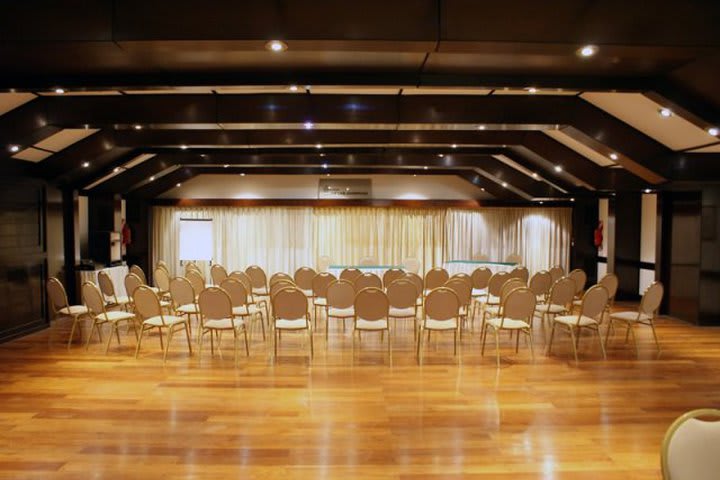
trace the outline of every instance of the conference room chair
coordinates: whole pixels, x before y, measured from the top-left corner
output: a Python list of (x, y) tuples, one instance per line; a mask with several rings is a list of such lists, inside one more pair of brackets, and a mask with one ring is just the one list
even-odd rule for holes
[(242, 319), (246, 327), (250, 329), (250, 335), (252, 335), (252, 327), (255, 319), (260, 322), (263, 341), (266, 340), (265, 323), (262, 310), (258, 305), (251, 302), (251, 296), (247, 287), (241, 281), (228, 277), (218, 286), (227, 292), (231, 299), (233, 316)]
[(354, 301), (354, 314), (352, 348), (354, 358), (356, 335), (359, 336), (363, 332), (381, 332), (381, 342), (386, 331), (387, 333), (387, 353), (392, 360), (392, 349), (391, 332), (389, 322), (389, 310), (390, 306), (388, 298), (386, 294), (381, 288), (373, 287), (369, 287), (361, 290), (356, 294)]
[(153, 290), (160, 298), (162, 298), (169, 294), (170, 276), (167, 269), (159, 266), (155, 269), (153, 280), (154, 278), (155, 288), (151, 290)]
[(326, 272), (329, 270), (331, 263), (332, 265), (332, 260), (330, 256), (324, 255), (323, 255), (318, 258), (317, 267), (318, 272)]
[(205, 275), (202, 270), (196, 263), (192, 262), (186, 262), (184, 271), (186, 277), (189, 272), (195, 272), (204, 278), (206, 276)]
[(503, 285), (511, 278), (508, 271), (500, 271), (493, 274), (488, 281), (487, 296), (484, 298), (482, 303), (484, 307), (488, 305), (500, 305), (500, 295)]
[(637, 311), (626, 311), (611, 313), (609, 316), (609, 323), (605, 341), (607, 343), (611, 332), (614, 328), (615, 324), (620, 324), (626, 327), (626, 343), (629, 335), (632, 335), (634, 345), (637, 353), (639, 352), (638, 345), (634, 329), (635, 325), (645, 325), (650, 326), (656, 346), (656, 350), (660, 351), (660, 346), (656, 332), (654, 322), (664, 294), (664, 288), (662, 283), (655, 281), (644, 292)]
[(102, 325), (109, 324), (111, 327), (106, 344), (105, 351), (106, 355), (114, 332), (117, 339), (119, 345), (120, 343), (120, 337), (118, 327), (119, 323), (128, 323), (133, 327), (137, 340), (137, 331), (135, 323), (135, 316), (133, 313), (121, 310), (107, 310), (104, 296), (95, 284), (91, 282), (84, 282), (81, 288), (83, 303), (87, 306), (89, 313), (93, 320), (86, 344), (86, 350), (88, 347), (94, 330), (98, 329), (98, 337), (102, 343), (102, 337), (100, 329)]
[(608, 273), (602, 277), (598, 283), (606, 287), (608, 291), (609, 295), (608, 306), (607, 304), (606, 313), (609, 315), (612, 310), (614, 306), (615, 298), (619, 285), (619, 279), (616, 274), (612, 273)]
[(474, 253), (473, 252), (472, 259), (474, 261), (486, 262), (489, 261), (489, 256), (485, 254), (478, 252)]
[[(163, 362), (165, 362), (167, 357), (172, 338), (175, 332), (180, 329), (184, 329), (186, 334), (187, 343), (190, 355), (192, 355), (192, 348), (191, 344), (189, 323), (188, 319), (180, 316), (170, 315), (164, 313), (161, 307), (158, 295), (146, 286), (140, 286), (135, 291), (133, 297), (137, 315), (140, 318), (142, 327), (139, 336), (135, 355), (136, 359), (141, 348), (143, 336), (147, 330), (158, 329), (161, 348), (163, 351)], [(167, 340), (163, 348), (163, 330), (166, 330), (168, 335)]]
[(417, 290), (418, 294), (416, 304), (419, 308), (423, 303), (424, 285), (423, 278), (416, 273), (412, 272), (407, 272), (404, 278), (412, 282), (415, 286)]
[(272, 284), (270, 288), (270, 293), (269, 297), (272, 304), (272, 298), (280, 291), (286, 288), (297, 288), (293, 281), (285, 279), (281, 279)]
[(228, 273), (224, 266), (216, 263), (211, 266), (210, 272), (210, 276), (214, 285), (220, 285), (220, 283), (228, 277)]
[(575, 298), (578, 299), (582, 298), (583, 292), (585, 288), (587, 281), (587, 274), (581, 269), (573, 269), (568, 275), (575, 283)]
[(418, 259), (413, 257), (407, 257), (402, 260), (403, 271), (404, 270), (409, 273), (413, 273), (417, 274), (420, 269), (420, 263)]
[[(188, 324), (190, 330), (192, 333), (191, 319), (194, 315), (200, 325), (200, 313), (197, 301), (198, 296), (189, 280), (184, 277), (176, 277), (171, 280), (169, 285), (172, 308), (176, 316), (187, 316)], [(199, 334), (200, 330), (198, 330), (198, 343), (200, 339)]]
[(466, 273), (462, 272), (460, 272), (452, 275), (448, 280), (448, 281), (454, 279), (460, 279), (466, 282), (471, 289), (472, 291), (472, 286), (473, 284), (471, 276)]
[(273, 284), (279, 281), (288, 281), (294, 284), (295, 284), (295, 280), (293, 277), (286, 273), (282, 272), (277, 272), (273, 274), (270, 277), (268, 284), (272, 288)]
[[(246, 355), (249, 356), (249, 347), (248, 334), (245, 320), (239, 316), (234, 315), (232, 299), (225, 289), (217, 286), (210, 286), (200, 292), (198, 302), (201, 316), (199, 350), (200, 359), (202, 354), (203, 338), (206, 334), (210, 334), (211, 355), (214, 355), (215, 346), (213, 339), (217, 338), (219, 351), (220, 333), (227, 331), (233, 331), (234, 362), (237, 366), (238, 333), (243, 333)], [(229, 280), (240, 286), (244, 292), (244, 287), (236, 280)]]
[(569, 313), (575, 293), (575, 283), (570, 277), (563, 277), (552, 284), (546, 301), (536, 305), (535, 314), (540, 316), (541, 324), (543, 327), (548, 323), (552, 324), (555, 316)]
[[(495, 337), (496, 353), (496, 362), (498, 368), (500, 365), (500, 355), (499, 332), (503, 330), (514, 332), (520, 332), (525, 334), (530, 348), (532, 358), (534, 361), (534, 355), (532, 333), (532, 321), (536, 305), (536, 295), (529, 287), (521, 286), (513, 289), (505, 296), (499, 310), (498, 315), (487, 319), (485, 323), (481, 334), (482, 340), (481, 355), (484, 355), (487, 333), (489, 329), (492, 329)], [(516, 339), (515, 352), (518, 353), (520, 335), (516, 333)]]
[(361, 275), (362, 275), (362, 271), (356, 268), (352, 267), (347, 267), (349, 268), (345, 268), (341, 271), (339, 279), (342, 280), (346, 280), (354, 284), (355, 279)]
[(424, 282), (425, 289), (424, 292), (424, 296), (426, 296), (434, 289), (442, 286), (449, 280), (449, 276), (448, 272), (444, 269), (439, 267), (435, 267), (427, 272), (425, 275)]
[(526, 266), (518, 265), (511, 270), (509, 274), (511, 278), (517, 278), (523, 281), (527, 285), (529, 277), (529, 272)]
[(575, 361), (578, 361), (577, 349), (582, 330), (587, 329), (596, 334), (602, 351), (603, 358), (607, 358), (599, 327), (609, 299), (609, 294), (606, 288), (601, 285), (595, 285), (584, 293), (580, 307), (579, 312), (566, 315), (559, 315), (554, 317), (547, 349), (547, 356), (551, 353), (552, 344), (556, 326), (560, 325), (566, 328), (570, 335)]
[(508, 278), (503, 284), (500, 290), (500, 294), (496, 303), (488, 304), (485, 305), (482, 313), (481, 332), (483, 331), (488, 317), (496, 317), (500, 315), (502, 304), (506, 299), (509, 293), (515, 289), (526, 286), (522, 280), (518, 278)]
[(405, 271), (399, 268), (391, 268), (387, 270), (383, 273), (382, 281), (383, 287), (387, 289), (388, 286), (393, 282), (405, 276)]
[(286, 287), (279, 291), (271, 298), (273, 317), (273, 343), (274, 359), (277, 359), (278, 345), (281, 338), (281, 332), (284, 331), (292, 332), (305, 331), (309, 337), (310, 349), (310, 358), (312, 359), (314, 352), (312, 327), (309, 315), (307, 298), (299, 288), (295, 287)]
[(197, 271), (192, 269), (185, 272), (185, 276), (192, 285), (194, 290), (197, 295), (208, 286), (205, 281), (204, 277)]
[(108, 308), (118, 308), (126, 310), (128, 309), (131, 303), (131, 299), (127, 295), (119, 296), (117, 295), (114, 283), (111, 277), (104, 271), (102, 270), (98, 272), (98, 285)]
[(720, 409), (697, 409), (685, 413), (675, 420), (668, 429), (663, 440), (661, 450), (661, 469), (664, 480), (717, 480), (720, 475), (720, 455), (716, 454), (720, 441)]
[(329, 324), (331, 317), (342, 321), (343, 331), (345, 331), (345, 320), (355, 318), (354, 303), (355, 295), (356, 291), (354, 286), (350, 281), (339, 279), (329, 283), (327, 289), (326, 326), (325, 331), (326, 343), (328, 339)]
[(158, 260), (156, 264), (156, 268), (164, 268), (165, 270), (169, 272), (169, 268), (167, 264), (164, 260)]
[(462, 276), (454, 275), (442, 286), (449, 288), (455, 292), (460, 302), (459, 316), (461, 321), (460, 333), (462, 337), (463, 324), (467, 323), (468, 319), (468, 314), (470, 310), (470, 305), (472, 301), (472, 283), (468, 275)]
[(252, 294), (257, 297), (265, 297), (269, 296), (269, 287), (265, 271), (259, 265), (250, 265), (245, 269), (245, 273), (250, 277), (252, 284)]
[(266, 296), (256, 296), (253, 292), (252, 280), (246, 272), (242, 271), (234, 271), (229, 274), (229, 278), (236, 279), (242, 283), (248, 293), (248, 302), (265, 311), (263, 317), (266, 324), (269, 326), (270, 318), (268, 299)]
[(134, 274), (140, 278), (142, 283), (143, 284), (147, 285), (147, 278), (142, 268), (138, 265), (134, 264), (129, 267), (129, 272), (130, 274)]
[(518, 264), (522, 264), (523, 260), (522, 256), (516, 253), (511, 253), (507, 255), (505, 259), (505, 263)]
[(488, 284), (493, 272), (488, 267), (478, 267), (471, 273), (472, 287), (472, 300), (471, 325), (477, 313), (478, 308), (482, 308), (482, 299), (488, 296)]
[(413, 323), (413, 337), (415, 337), (417, 330), (417, 312), (418, 306), (416, 301), (419, 295), (417, 287), (412, 281), (407, 278), (400, 278), (395, 280), (386, 287), (386, 292), (389, 303), (389, 319), (394, 320), (394, 325), (397, 325), (398, 320), (412, 319)]
[(428, 332), (428, 341), (430, 332), (434, 331), (439, 332), (453, 332), (454, 336), (454, 342), (453, 355), (457, 357), (458, 347), (458, 337), (461, 331), (460, 311), (461, 305), (461, 301), (455, 292), (451, 288), (443, 287), (438, 287), (430, 292), (425, 299), (423, 316), (419, 326), (417, 336), (416, 355), (418, 363), (422, 364), (422, 348), (424, 332)]
[(359, 266), (372, 266), (379, 265), (379, 261), (377, 257), (372, 255), (370, 256), (366, 256), (362, 257), (358, 263)]
[[(70, 335), (68, 341), (68, 349), (69, 349), (73, 339), (75, 331), (80, 321), (83, 317), (92, 318), (86, 305), (70, 305), (68, 300), (66, 291), (59, 279), (52, 277), (47, 280), (47, 290), (52, 312), (53, 321), (62, 318), (71, 318), (73, 322), (71, 328)], [(81, 341), (82, 335), (79, 328), (78, 331), (81, 335)]]
[[(128, 306), (128, 310), (134, 310), (134, 305), (132, 302), (132, 293), (138, 286), (145, 285), (139, 277), (133, 273), (130, 273), (125, 276), (124, 283), (125, 289), (128, 294), (129, 301)], [(171, 304), (171, 300), (160, 299), (161, 306), (169, 311)], [(152, 287), (148, 287), (154, 290), (155, 291)]]
[(551, 275), (548, 271), (543, 270), (533, 274), (528, 283), (528, 287), (534, 292), (538, 303), (544, 303), (546, 300), (553, 283)]
[(298, 288), (300, 288), (307, 297), (313, 297), (313, 291), (312, 284), (313, 278), (318, 274), (315, 270), (309, 267), (302, 267), (297, 269), (293, 277), (294, 281)]
[(377, 288), (382, 289), (383, 286), (382, 281), (379, 276), (373, 273), (366, 272), (357, 277), (353, 283), (356, 293), (366, 288)]
[(550, 268), (549, 272), (551, 276), (552, 280), (553, 283), (560, 279), (561, 278), (565, 275), (563, 267), (557, 265)]
[(312, 289), (313, 293), (312, 297), (313, 305), (313, 313), (315, 325), (314, 325), (317, 329), (317, 324), (319, 312), (327, 308), (327, 290), (330, 283), (336, 280), (335, 276), (328, 272), (323, 271), (315, 275), (315, 276), (312, 280)]

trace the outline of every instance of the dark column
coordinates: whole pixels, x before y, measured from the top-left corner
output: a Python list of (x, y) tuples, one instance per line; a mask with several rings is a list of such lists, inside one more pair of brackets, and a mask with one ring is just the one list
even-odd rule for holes
[(639, 296), (638, 292), (640, 264), (640, 251), (642, 208), (641, 193), (617, 193), (615, 201), (615, 269), (619, 282), (617, 298), (621, 300), (637, 300)]
[(78, 201), (78, 195), (77, 191), (71, 190), (63, 190), (62, 195), (63, 225), (64, 273), (65, 277), (63, 282), (65, 286), (69, 301), (77, 304), (76, 279), (75, 265), (79, 262), (80, 256), (79, 224)]
[(573, 209), (572, 242), (570, 264), (570, 269), (581, 268), (588, 274), (588, 286), (597, 282), (597, 249), (594, 244), (594, 231), (598, 224), (599, 217), (598, 210), (598, 200), (594, 198), (580, 198), (576, 200)]
[(151, 242), (151, 208), (147, 201), (136, 199), (126, 199), (126, 221), (131, 230), (132, 236), (132, 242), (127, 246), (126, 253), (126, 260), (129, 265), (137, 264), (145, 271), (149, 282), (152, 282), (152, 268), (150, 256)]

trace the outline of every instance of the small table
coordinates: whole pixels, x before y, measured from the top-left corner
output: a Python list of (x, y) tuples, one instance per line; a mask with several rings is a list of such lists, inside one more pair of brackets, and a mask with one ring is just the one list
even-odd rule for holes
[(115, 289), (115, 292), (118, 297), (127, 295), (125, 288), (124, 281), (129, 272), (129, 269), (127, 265), (120, 265), (118, 266), (110, 267), (97, 270), (79, 270), (77, 276), (79, 285), (77, 291), (80, 292), (82, 284), (87, 281), (90, 281), (98, 285), (98, 274), (100, 271), (104, 271), (108, 274), (112, 281)]
[(347, 268), (354, 268), (359, 270), (364, 273), (373, 273), (377, 275), (382, 278), (385, 272), (390, 269), (397, 268), (401, 269), (405, 268), (401, 265), (334, 265), (330, 265), (327, 271), (333, 275), (337, 278), (339, 278), (342, 271)]
[(474, 270), (481, 267), (489, 268), (493, 274), (502, 271), (510, 271), (517, 265), (516, 263), (498, 262), (463, 260), (452, 260), (444, 263), (443, 267), (451, 276), (458, 273), (464, 273), (471, 275)]

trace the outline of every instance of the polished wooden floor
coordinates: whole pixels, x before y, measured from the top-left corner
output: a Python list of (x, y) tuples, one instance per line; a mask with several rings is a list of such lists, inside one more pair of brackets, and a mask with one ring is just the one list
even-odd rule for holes
[(79, 344), (65, 348), (70, 325), (63, 321), (44, 331), (0, 346), (0, 478), (125, 479), (241, 478), (246, 479), (420, 479), (473, 478), (494, 479), (659, 479), (659, 448), (666, 427), (686, 409), (720, 406), (720, 329), (695, 327), (665, 318), (657, 326), (663, 349), (658, 356), (648, 329), (639, 330), (639, 355), (619, 332), (611, 338), (607, 361), (603, 361), (596, 341), (588, 337), (580, 342), (580, 362), (575, 365), (567, 338), (559, 335), (551, 358), (543, 355), (543, 331), (536, 330), (536, 362), (522, 342), (516, 355), (507, 335), (502, 338), (502, 367), (496, 369), (493, 344), (483, 358), (479, 355), (479, 332), (466, 336), (459, 360), (452, 357), (452, 336), (435, 336), (427, 348), (423, 366), (416, 365), (410, 329), (400, 326), (394, 334), (392, 364), (378, 336), (366, 335), (352, 357), (351, 336), (334, 323), (327, 345), (321, 328), (316, 334), (316, 356), (310, 364), (300, 335), (285, 335), (276, 364), (270, 358), (271, 349), (254, 334), (250, 358), (242, 357), (235, 368), (229, 338), (224, 341), (221, 356), (211, 357), (209, 347), (189, 358), (183, 337), (176, 337), (165, 366), (157, 337), (146, 337), (139, 359), (134, 359), (135, 338), (129, 333), (104, 356), (104, 347), (94, 338), (88, 351)]

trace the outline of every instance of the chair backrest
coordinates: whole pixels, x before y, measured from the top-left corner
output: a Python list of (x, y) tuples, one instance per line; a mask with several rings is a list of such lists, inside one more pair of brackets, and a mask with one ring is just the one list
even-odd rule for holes
[(64, 286), (56, 277), (50, 277), (47, 282), (47, 291), (53, 311), (56, 312), (63, 308), (69, 307), (69, 304)]
[(511, 253), (506, 256), (505, 261), (507, 263), (519, 264), (522, 263), (522, 256), (516, 253)]
[(661, 282), (656, 281), (649, 286), (644, 293), (639, 306), (640, 312), (651, 316), (655, 315), (661, 304), (664, 292), (664, 288)]
[(524, 266), (520, 265), (513, 268), (513, 270), (509, 273), (510, 277), (515, 278), (521, 279), (527, 285), (528, 280), (529, 276), (529, 270)]
[(407, 278), (401, 278), (392, 282), (386, 287), (386, 291), (389, 302), (392, 307), (402, 309), (416, 306), (416, 300), (418, 296), (418, 290), (415, 284)]
[(557, 265), (550, 268), (549, 272), (552, 278), (552, 282), (554, 283), (555, 282), (564, 276), (564, 270), (562, 266)]
[(246, 268), (245, 273), (250, 277), (252, 284), (252, 288), (257, 289), (264, 289), (268, 288), (266, 272), (260, 267), (256, 265), (251, 265)]
[(295, 272), (294, 276), (294, 280), (297, 286), (304, 290), (312, 290), (312, 282), (317, 273), (315, 270), (309, 267), (301, 267)]
[(189, 271), (195, 271), (201, 275), (202, 276), (203, 275), (202, 271), (198, 265), (193, 262), (189, 262), (185, 264), (185, 271), (186, 275)]
[(130, 273), (125, 276), (124, 283), (125, 289), (129, 297), (133, 295), (132, 294), (135, 290), (139, 286), (143, 285), (143, 283), (139, 276), (133, 273)]
[(199, 272), (191, 269), (186, 272), (185, 276), (191, 284), (195, 292), (200, 292), (205, 289), (206, 285), (204, 279)]
[(335, 276), (328, 272), (323, 271), (315, 275), (312, 280), (312, 288), (314, 296), (320, 298), (326, 298), (328, 285), (332, 282), (336, 280)]
[(720, 409), (698, 409), (686, 413), (679, 417), (668, 429), (663, 440), (661, 452), (661, 463), (663, 480), (717, 480), (720, 470), (720, 455), (716, 455), (717, 447), (720, 443)]
[(154, 281), (155, 285), (161, 292), (165, 292), (169, 291), (170, 279), (168, 271), (161, 267), (157, 267), (154, 272)]
[(548, 271), (542, 270), (543, 271), (536, 272), (530, 279), (528, 286), (533, 292), (537, 296), (546, 296), (549, 292), (553, 282), (551, 275)]
[(294, 288), (298, 287), (290, 280), (284, 279), (280, 279), (271, 285), (269, 293), (271, 298), (280, 291), (286, 288), (290, 288), (290, 287)]
[(248, 292), (248, 294), (252, 299), (252, 289), (253, 287), (251, 278), (245, 272), (241, 271), (234, 271), (229, 274), (229, 278), (232, 278), (241, 282)]
[(619, 280), (616, 274), (612, 273), (608, 273), (602, 277), (598, 283), (599, 284), (604, 286), (608, 291), (609, 296), (610, 300), (613, 300), (616, 294), (619, 284)]
[(167, 270), (168, 270), (168, 266), (166, 262), (163, 260), (158, 260), (156, 264), (156, 268), (163, 268)]
[(587, 274), (581, 269), (573, 269), (568, 275), (575, 283), (576, 288), (574, 293), (577, 295), (582, 292), (585, 287), (587, 280)]
[(348, 308), (353, 305), (355, 296), (355, 289), (353, 284), (349, 281), (341, 279), (330, 282), (327, 288), (327, 304), (329, 307), (340, 308)]
[(221, 282), (228, 277), (228, 273), (224, 266), (217, 264), (213, 264), (210, 270), (210, 275), (214, 285), (220, 285)]
[(376, 256), (365, 256), (361, 258), (358, 264), (358, 265), (363, 266), (369, 266), (376, 265), (380, 264)]
[(566, 307), (570, 305), (575, 295), (575, 282), (569, 277), (563, 277), (552, 285), (548, 299), (548, 303), (555, 305), (566, 306)]
[(534, 313), (536, 305), (536, 297), (533, 291), (527, 287), (522, 286), (512, 289), (507, 295), (501, 305), (502, 316), (501, 329), (503, 325), (504, 319), (522, 320), (529, 323)]
[(503, 285), (499, 296), (500, 298), (500, 304), (506, 299), (510, 292), (518, 288), (522, 287), (526, 287), (525, 283), (521, 279), (517, 278), (509, 278)]
[(275, 294), (271, 299), (273, 315), (276, 319), (295, 320), (308, 318), (308, 305), (307, 298), (299, 288), (295, 287), (286, 287)]
[(416, 288), (418, 293), (418, 297), (422, 296), (424, 292), (424, 283), (422, 278), (417, 273), (411, 272), (407, 272), (403, 278), (408, 280), (412, 282)]
[(84, 282), (81, 288), (81, 294), (83, 302), (88, 309), (91, 315), (96, 316), (105, 314), (105, 302), (102, 293), (94, 283), (90, 282)]
[(340, 280), (347, 280), (351, 282), (354, 282), (356, 278), (363, 274), (358, 268), (349, 267), (342, 270), (340, 274)]
[(293, 277), (286, 273), (282, 272), (277, 272), (273, 274), (272, 274), (269, 280), (268, 285), (271, 286), (275, 283), (282, 280), (283, 281), (288, 281), (294, 284), (295, 284), (295, 281)]
[(473, 288), (478, 290), (482, 290), (488, 288), (488, 283), (492, 275), (492, 271), (486, 267), (479, 267), (472, 272), (471, 277), (473, 284)]
[(363, 289), (358, 292), (354, 300), (354, 309), (356, 317), (365, 320), (375, 321), (387, 318), (389, 311), (389, 300), (386, 294), (381, 288), (373, 287), (369, 287)]
[(102, 294), (106, 297), (110, 297), (113, 301), (117, 300), (115, 292), (114, 284), (110, 276), (103, 270), (98, 271), (98, 285)]
[(473, 288), (473, 282), (471, 276), (465, 273), (461, 272), (453, 275), (449, 278), (449, 280), (458, 279), (460, 279), (466, 282), (471, 289)]
[(601, 285), (594, 285), (584, 293), (580, 309), (580, 314), (592, 318), (598, 318), (605, 310), (609, 300), (609, 294), (606, 288)]
[(455, 292), (460, 302), (463, 306), (470, 304), (472, 297), (472, 287), (470, 282), (463, 278), (452, 277), (442, 286), (449, 288)]
[(240, 307), (248, 304), (249, 293), (245, 285), (240, 281), (236, 279), (228, 277), (220, 283), (220, 288), (224, 290), (230, 296), (232, 307)]
[(163, 316), (159, 299), (156, 293), (147, 286), (143, 285), (135, 290), (132, 297), (135, 308), (137, 313), (143, 321), (153, 317), (160, 317), (163, 325), (165, 324), (165, 320)]
[(418, 274), (420, 267), (420, 263), (418, 259), (413, 257), (409, 257), (402, 260), (403, 269), (407, 272), (412, 273)]
[(424, 309), (426, 318), (430, 318), (436, 320), (450, 320), (459, 316), (461, 301), (452, 289), (445, 287), (439, 287), (430, 292), (425, 299)]
[(482, 261), (487, 262), (489, 259), (488, 255), (478, 252), (476, 252), (472, 254), (472, 260), (477, 261)]
[(431, 290), (442, 286), (449, 280), (449, 276), (448, 272), (444, 269), (439, 267), (435, 267), (427, 272), (425, 276), (424, 283), (426, 290)]
[(142, 283), (142, 284), (147, 285), (147, 278), (143, 270), (140, 266), (135, 264), (136, 265), (131, 265), (129, 268), (129, 273), (134, 274), (139, 277)]
[(233, 319), (232, 307), (233, 308), (231, 297), (225, 289), (217, 286), (212, 286), (206, 288), (201, 291), (198, 297), (198, 304), (200, 313), (204, 320)]
[(396, 268), (392, 268), (385, 271), (382, 278), (383, 287), (387, 288), (394, 281), (404, 277), (406, 273), (402, 269)]
[(191, 283), (184, 277), (175, 277), (170, 281), (169, 290), (173, 304), (176, 308), (184, 305), (195, 304), (196, 294)]
[(502, 287), (506, 281), (510, 279), (509, 273), (505, 271), (500, 271), (493, 274), (490, 278), (488, 282), (488, 294), (499, 297), (501, 292)]
[(370, 288), (370, 287), (382, 289), (382, 280), (375, 274), (366, 272), (356, 278), (354, 282), (353, 282), (356, 292), (358, 292), (365, 288)]
[(326, 255), (323, 255), (318, 258), (317, 266), (318, 272), (326, 272), (329, 268), (332, 263), (332, 261), (331, 257)]

